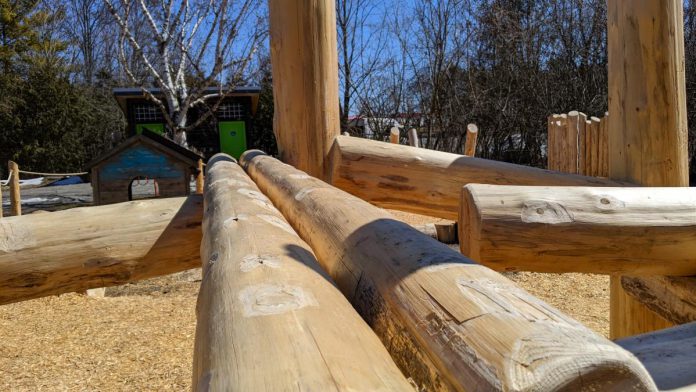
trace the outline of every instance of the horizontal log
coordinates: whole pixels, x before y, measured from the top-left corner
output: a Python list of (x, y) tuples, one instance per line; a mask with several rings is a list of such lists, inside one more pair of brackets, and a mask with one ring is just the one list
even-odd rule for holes
[(198, 196), (138, 201), (91, 207), (84, 207), (42, 214), (32, 214), (0, 220), (0, 304), (4, 304), (46, 296), (123, 284), (134, 281), (200, 267), (199, 251), (201, 238), (202, 198)]
[(663, 318), (675, 324), (681, 324), (696, 321), (696, 277), (653, 276), (647, 277), (623, 276), (621, 280), (621, 285), (628, 294), (638, 300)]
[(458, 215), (461, 187), (470, 183), (481, 183), (507, 185), (611, 186), (625, 185), (611, 180), (557, 172), (514, 164), (424, 149), (417, 149), (365, 139), (339, 136), (334, 143), (332, 151), (332, 172), (330, 182), (339, 188), (381, 207), (456, 220)]
[(242, 156), (242, 163), (252, 178), (315, 252), (322, 266), (381, 338), (404, 373), (413, 379), (421, 390), (521, 391), (526, 390), (546, 391), (591, 389), (604, 390), (655, 390), (652, 382), (640, 363), (629, 353), (526, 292), (501, 275), (464, 257), (455, 251), (393, 218), (386, 212), (259, 152), (249, 151)]
[(193, 384), (197, 391), (271, 391), (294, 390), (335, 391), (410, 390), (411, 386), (401, 373), (376, 335), (360, 317), (318, 264), (310, 248), (291, 228), (280, 213), (260, 191), (230, 156), (219, 154), (212, 158), (206, 178), (205, 199), (206, 216), (204, 221), (201, 254), (203, 262), (203, 275), (197, 306), (197, 322), (194, 355)]
[(650, 374), (660, 390), (692, 390), (696, 385), (696, 349), (696, 322), (678, 326), (619, 340), (616, 343), (633, 353), (643, 364)]
[(503, 186), (471, 184), (462, 189), (461, 219), (459, 227), (461, 253), (498, 271), (577, 272), (605, 274), (662, 275), (696, 275), (696, 188), (623, 188)]

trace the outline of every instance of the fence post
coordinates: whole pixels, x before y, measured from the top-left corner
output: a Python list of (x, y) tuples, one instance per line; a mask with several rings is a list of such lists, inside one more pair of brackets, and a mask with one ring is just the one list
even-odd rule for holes
[(199, 158), (198, 163), (198, 173), (196, 177), (196, 194), (203, 194), (204, 182), (204, 167), (203, 160)]
[(420, 143), (419, 144), (418, 134), (415, 128), (411, 128), (408, 132), (409, 145), (418, 148)]
[(399, 144), (400, 134), (398, 127), (392, 127), (390, 130), (390, 142), (394, 144)]
[(464, 155), (471, 156), (471, 157), (475, 156), (477, 141), (478, 131), (478, 127), (472, 123), (467, 125), (466, 138), (464, 151)]
[(579, 111), (572, 111), (568, 113), (567, 124), (564, 135), (567, 138), (566, 143), (567, 149), (564, 153), (568, 173), (576, 174), (579, 172), (578, 167), (578, 155), (579, 147), (578, 138), (580, 126), (579, 124), (581, 119)]
[(11, 213), (14, 216), (21, 216), (21, 197), (20, 192), (19, 173), (19, 169), (17, 164), (13, 161), (9, 161), (8, 166), (10, 173), (10, 191)]

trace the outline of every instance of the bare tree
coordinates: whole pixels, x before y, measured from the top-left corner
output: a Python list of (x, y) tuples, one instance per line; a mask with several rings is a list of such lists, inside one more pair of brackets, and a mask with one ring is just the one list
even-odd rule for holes
[[(234, 87), (245, 80), (247, 68), (253, 59), (265, 31), (258, 15), (259, 0), (162, 0), (158, 1), (136, 0), (122, 0), (117, 4), (112, 0), (103, 0), (120, 29), (119, 50), (120, 64), (130, 81), (142, 88), (144, 95), (161, 109), (165, 121), (176, 142), (186, 146), (186, 132), (200, 125), (210, 117)], [(132, 52), (148, 73), (144, 77), (136, 74), (126, 55), (128, 51)], [(151, 39), (139, 39), (134, 32), (138, 29), (139, 16), (144, 17)], [(195, 107), (203, 107), (203, 114), (194, 121), (188, 120), (190, 110)], [(162, 100), (146, 88), (154, 85), (161, 90)], [(208, 87), (216, 87), (215, 93), (209, 93)]]

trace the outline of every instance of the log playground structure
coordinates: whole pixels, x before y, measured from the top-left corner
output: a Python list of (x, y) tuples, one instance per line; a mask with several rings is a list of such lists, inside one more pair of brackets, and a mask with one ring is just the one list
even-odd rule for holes
[[(473, 157), (474, 147), (465, 156), (417, 148), (417, 135), (408, 134), (412, 145), (389, 143), (340, 135), (334, 2), (319, 0), (268, 0), (278, 159), (250, 149), (237, 161), (221, 153), (212, 158), (197, 181), (204, 195), (137, 201), (0, 219), (0, 304), (113, 285), (202, 266), (203, 276), (198, 299), (192, 380), (195, 391), (339, 390), (344, 391), (654, 391), (696, 386), (696, 290), (696, 230), (696, 190), (688, 187), (682, 0), (608, 1), (609, 113), (602, 131), (578, 112), (550, 118), (549, 144), (575, 147), (575, 156), (562, 162), (557, 154), (550, 171)], [(610, 341), (517, 286), (497, 271), (573, 272), (611, 275)], [(396, 219), (379, 206), (458, 221), (460, 253)], [(597, 136), (596, 157), (587, 164), (577, 131), (581, 126)], [(472, 126), (473, 146), (478, 128)]]

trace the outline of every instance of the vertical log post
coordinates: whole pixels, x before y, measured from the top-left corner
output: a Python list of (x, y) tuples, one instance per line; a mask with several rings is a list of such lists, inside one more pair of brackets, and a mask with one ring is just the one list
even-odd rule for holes
[(17, 163), (13, 161), (9, 161), (8, 166), (10, 173), (11, 177), (9, 186), (10, 186), (11, 215), (16, 216), (21, 216), (21, 197), (20, 192), (19, 173), (19, 169)]
[(586, 166), (586, 149), (587, 117), (585, 113), (579, 112), (577, 141), (578, 145), (577, 158), (578, 174), (587, 175)]
[(556, 170), (566, 173), (568, 172), (568, 167), (567, 160), (565, 156), (565, 151), (567, 151), (568, 145), (567, 130), (566, 132), (568, 120), (567, 114), (563, 113), (558, 116), (556, 124), (557, 124), (556, 154), (556, 158), (558, 162), (558, 169)]
[(600, 128), (600, 119), (594, 116), (590, 118), (591, 126), (591, 137), (592, 141), (591, 150), (591, 171), (590, 175), (595, 177), (599, 176), (600, 170), (600, 157), (601, 151)]
[(419, 147), (419, 143), (418, 134), (415, 128), (412, 128), (408, 130), (409, 145), (417, 148)]
[(569, 173), (578, 174), (578, 136), (580, 117), (578, 111), (572, 111), (568, 113), (567, 126), (565, 136), (567, 139), (567, 149), (564, 153), (565, 159), (567, 163)]
[(471, 156), (471, 157), (475, 156), (477, 141), (478, 131), (478, 127), (472, 123), (467, 125), (466, 135), (466, 139), (464, 151), (464, 155)]
[(555, 149), (556, 138), (555, 125), (554, 115), (547, 116), (547, 141), (546, 145), (547, 165), (547, 169), (552, 170), (557, 170), (554, 157)]
[(331, 146), (340, 132), (338, 92), (338, 66), (335, 3), (317, 0), (269, 0), (270, 38), (274, 99), (274, 128), (281, 159), (311, 175), (326, 178), (328, 167), (327, 159)]
[(400, 138), (400, 132), (398, 128), (399, 127), (392, 127), (390, 130), (390, 142), (394, 144), (399, 144)]
[[(630, 181), (645, 186), (688, 186), (687, 147), (687, 128), (685, 88), (683, 20), (683, 2), (679, 0), (661, 0), (633, 2), (629, 5), (619, 0), (609, 0), (607, 13), (608, 19), (608, 55), (609, 135), (609, 174), (611, 178)], [(613, 339), (651, 331), (669, 326), (669, 323), (626, 294), (622, 288), (619, 275), (611, 278), (610, 334)]]
[(197, 164), (198, 172), (196, 178), (196, 194), (203, 194), (204, 180), (204, 167), (203, 160), (199, 159)]

